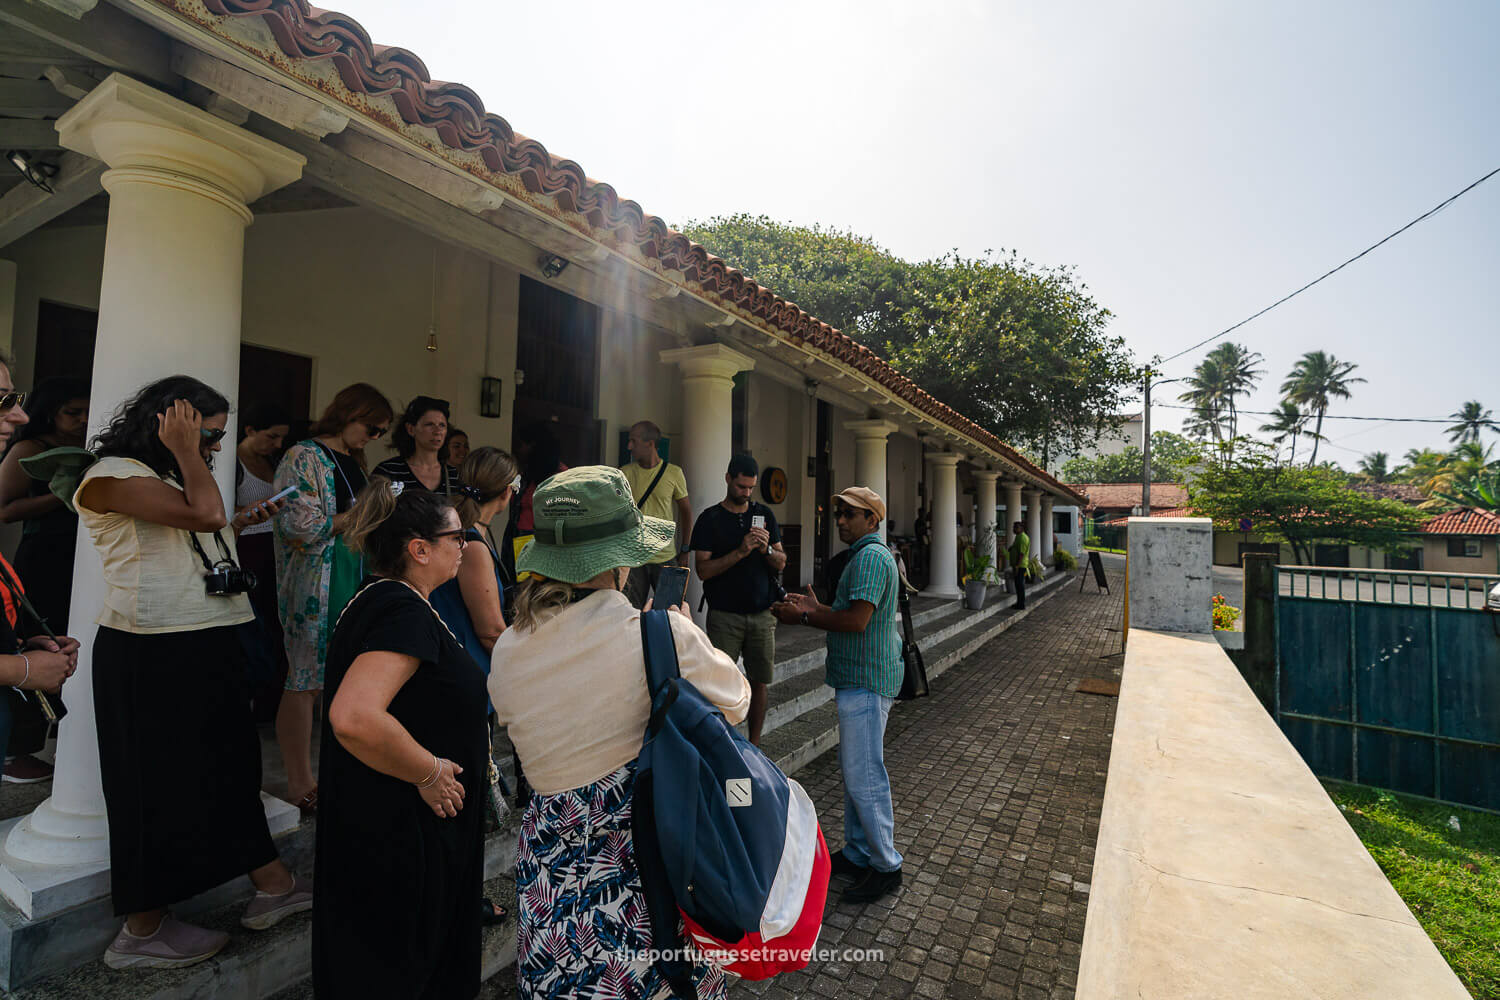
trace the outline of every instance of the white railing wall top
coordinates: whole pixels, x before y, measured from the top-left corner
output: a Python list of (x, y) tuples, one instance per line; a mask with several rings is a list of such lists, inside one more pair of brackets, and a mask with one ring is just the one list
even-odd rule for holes
[(1254, 696), (1212, 636), (1130, 629), (1098, 839), (1076, 996), (1081, 1000), (1198, 1000), (1202, 998), (1373, 997), (1467, 1000), (1468, 994), (1318, 782)]

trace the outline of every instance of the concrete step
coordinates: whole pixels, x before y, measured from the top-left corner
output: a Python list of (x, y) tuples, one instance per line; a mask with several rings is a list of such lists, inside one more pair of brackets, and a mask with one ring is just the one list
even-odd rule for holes
[[(940, 619), (938, 627), (918, 636), (930, 682), (983, 645), (1025, 618), (1039, 604), (1062, 590), (1070, 579), (1070, 574), (1057, 574), (1038, 584), (1028, 592), (1028, 608), (1020, 612), (1011, 607), (1012, 599), (1008, 597), (989, 605), (981, 612), (961, 612), (956, 616)], [(781, 723), (774, 732), (768, 731), (763, 735), (762, 748), (787, 774), (792, 774), (838, 745), (837, 713), (832, 690), (822, 685), (818, 676), (818, 683), (824, 695), (817, 706)]]
[[(174, 911), (202, 926), (229, 932), (232, 940), (218, 956), (199, 965), (179, 970), (111, 971), (99, 960), (114, 931), (90, 949), (90, 959), (71, 971), (5, 995), (16, 1000), (75, 1000), (79, 997), (116, 997), (140, 1000), (263, 1000), (268, 997), (311, 997), (311, 913), (293, 916), (268, 931), (254, 932), (238, 926), (248, 893), (243, 893), (233, 901), (199, 913), (188, 907), (174, 907)], [(518, 834), (518, 817), (513, 813), (505, 827), (490, 831), (485, 844), (485, 896), (514, 909), (515, 889), (512, 877)], [(483, 975), (486, 979), (514, 964), (516, 944), (514, 917), (502, 926), (484, 928)], [(302, 871), (311, 871), (310, 845), (306, 861), (297, 867)]]

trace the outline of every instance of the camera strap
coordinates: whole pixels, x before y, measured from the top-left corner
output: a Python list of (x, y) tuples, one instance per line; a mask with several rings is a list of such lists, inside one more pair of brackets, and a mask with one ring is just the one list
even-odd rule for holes
[(191, 544), (208, 573), (213, 574), (219, 566), (227, 566), (237, 569), (239, 568), (229, 550), (220, 530), (215, 530), (214, 537), (219, 552), (222, 557), (217, 563), (211, 562), (199, 540), (196, 532), (188, 532)]

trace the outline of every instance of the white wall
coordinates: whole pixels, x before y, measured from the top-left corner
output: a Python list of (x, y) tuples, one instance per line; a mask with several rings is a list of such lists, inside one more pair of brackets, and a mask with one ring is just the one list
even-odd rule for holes
[(917, 493), (922, 474), (922, 448), (914, 433), (903, 429), (893, 433), (888, 440), (887, 451), (888, 495), (886, 496), (890, 518), (896, 520), (896, 533), (902, 535), (914, 535), (914, 524), (918, 511)]

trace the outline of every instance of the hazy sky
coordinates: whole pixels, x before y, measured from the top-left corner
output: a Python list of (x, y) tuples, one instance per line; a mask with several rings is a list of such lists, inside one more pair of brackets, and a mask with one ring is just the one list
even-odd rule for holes
[[(1500, 165), (1500, 2), (1434, 2), (942, 2), (653, 3), (483, 4), (453, 0), (339, 0), (378, 42), (415, 50), (435, 77), (470, 84), (493, 112), (672, 224), (740, 211), (855, 229), (906, 257), (1015, 248), (1036, 263), (1075, 265), (1139, 359), (1169, 355), (1238, 321), (1337, 264)], [(1235, 338), (1266, 355), (1267, 379), (1246, 409), (1271, 409), (1284, 374), (1302, 352), (1320, 348), (1357, 364), (1367, 383), (1332, 413), (1441, 418), (1472, 397), (1500, 410), (1500, 176), (1335, 277), (1237, 332)], [(1329, 422), (1327, 453), (1350, 468), (1367, 451), (1443, 445), (1442, 425)], [(1167, 366), (1167, 376), (1187, 374), (1202, 351)], [(1182, 413), (1160, 408), (1155, 425), (1175, 429)]]

